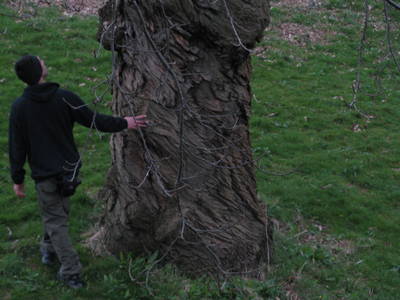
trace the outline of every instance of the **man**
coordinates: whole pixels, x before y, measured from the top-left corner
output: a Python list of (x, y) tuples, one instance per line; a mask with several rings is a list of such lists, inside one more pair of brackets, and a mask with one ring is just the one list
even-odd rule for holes
[(15, 100), (11, 109), (9, 129), (9, 152), (11, 168), (11, 174), (14, 184), (13, 189), (18, 197), (25, 198), (24, 181), (25, 172), (24, 165), (27, 157), (31, 170), (31, 175), (35, 182), (44, 228), (44, 236), (41, 243), (42, 263), (51, 264), (57, 257), (61, 264), (57, 277), (70, 287), (75, 288), (81, 288), (84, 284), (80, 276), (81, 268), (79, 258), (70, 241), (68, 230), (69, 196), (75, 191), (76, 186), (80, 183), (77, 178), (80, 165), (80, 157), (75, 144), (73, 134), (73, 126), (75, 122), (90, 128), (95, 128), (103, 132), (118, 132), (127, 128), (134, 129), (146, 126), (147, 122), (145, 115), (121, 118), (95, 113), (88, 108), (78, 96), (69, 91), (60, 88), (58, 84), (44, 82), (48, 74), (45, 62), (36, 56), (28, 55), (19, 59), (15, 65), (15, 70), (18, 77), (28, 85), (22, 96)]

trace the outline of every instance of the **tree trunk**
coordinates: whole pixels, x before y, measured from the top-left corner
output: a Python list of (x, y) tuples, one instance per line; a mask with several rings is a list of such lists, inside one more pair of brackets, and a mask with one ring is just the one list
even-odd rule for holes
[(129, 252), (140, 254), (158, 251), (165, 262), (174, 263), (183, 271), (193, 275), (208, 273), (223, 275), (243, 275), (247, 277), (260, 277), (263, 273), (263, 267), (270, 257), (271, 232), (268, 228), (265, 207), (257, 197), (255, 176), (248, 128), (252, 94), (249, 83), (251, 68), (249, 51), (261, 37), (269, 18), (269, 4), (267, 0), (116, 0), (107, 2), (100, 11), (101, 25), (99, 39), (105, 48), (113, 51), (113, 110), (118, 116), (146, 114), (152, 125), (140, 131), (124, 131), (111, 137), (112, 163), (101, 198), (106, 202), (106, 209), (99, 232), (92, 240), (92, 246), (112, 253)]

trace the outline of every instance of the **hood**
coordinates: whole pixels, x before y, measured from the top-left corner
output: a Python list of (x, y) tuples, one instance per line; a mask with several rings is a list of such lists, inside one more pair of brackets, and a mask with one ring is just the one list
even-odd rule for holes
[(38, 84), (30, 86), (27, 87), (24, 91), (24, 92), (23, 96), (27, 98), (36, 102), (46, 102), (50, 101), (53, 97), (53, 96), (57, 91), (59, 87), (59, 84), (55, 83), (41, 83), (43, 84)]

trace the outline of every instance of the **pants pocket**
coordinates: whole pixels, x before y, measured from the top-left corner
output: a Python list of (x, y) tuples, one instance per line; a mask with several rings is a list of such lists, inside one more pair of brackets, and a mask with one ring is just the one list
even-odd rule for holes
[(46, 193), (53, 193), (57, 192), (57, 185), (55, 181), (56, 180), (49, 180), (51, 179), (47, 180), (37, 183), (37, 187), (39, 191)]
[(62, 197), (59, 195), (56, 181), (50, 179), (37, 183), (36, 187), (38, 194), (39, 202), (43, 209), (56, 205), (60, 205), (61, 203)]

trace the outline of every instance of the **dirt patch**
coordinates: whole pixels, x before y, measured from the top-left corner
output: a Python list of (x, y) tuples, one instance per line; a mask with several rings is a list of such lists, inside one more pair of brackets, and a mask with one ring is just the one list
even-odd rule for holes
[[(300, 245), (306, 246), (312, 249), (322, 249), (328, 254), (326, 258), (333, 257), (340, 257), (352, 255), (356, 252), (357, 248), (353, 241), (339, 238), (328, 233), (328, 227), (318, 222), (306, 220), (299, 213), (293, 221), (292, 225), (273, 219), (272, 220), (276, 232), (278, 232), (287, 239), (294, 240)], [(283, 288), (285, 292), (286, 299), (295, 300), (303, 300), (298, 293), (298, 283), (302, 278), (304, 269), (308, 263), (312, 263), (313, 258), (310, 257), (307, 263), (307, 259), (299, 269), (293, 271), (292, 275), (287, 278), (283, 284)], [(293, 225), (296, 229), (296, 233), (293, 232)]]
[(344, 239), (340, 239), (329, 234), (327, 226), (326, 226), (314, 221), (306, 221), (301, 215), (297, 215), (294, 223), (296, 226), (298, 233), (294, 234), (294, 235), (290, 233), (290, 229), (289, 225), (279, 221), (275, 219), (273, 221), (275, 229), (283, 234), (283, 235), (288, 236), (292, 235), (291, 239), (296, 239), (299, 243), (313, 247), (319, 247), (323, 248), (327, 251), (333, 256), (350, 255), (356, 253), (356, 245), (352, 241)]
[[(322, 24), (318, 22), (311, 26), (304, 25), (299, 23), (290, 22), (292, 14), (299, 13), (303, 14), (306, 19), (308, 14), (315, 14), (320, 15), (321, 18), (325, 18), (324, 12), (326, 13), (324, 6), (327, 4), (328, 0), (277, 0), (271, 2), (271, 8), (282, 8), (282, 12), (286, 15), (284, 23), (274, 23), (273, 19), (270, 27), (266, 29), (266, 38), (268, 38), (268, 32), (270, 31), (278, 34), (278, 37), (298, 46), (304, 47), (311, 44), (320, 44), (324, 45), (328, 43), (328, 37), (335, 36), (337, 33), (331, 30), (329, 30)], [(334, 14), (334, 12), (330, 11), (330, 15)]]
[(327, 0), (322, 1), (324, 0), (279, 0), (277, 1), (272, 1), (271, 4), (272, 7), (297, 7), (308, 8), (319, 7), (321, 4)]
[(78, 14), (79, 15), (97, 15), (98, 10), (103, 6), (106, 0), (28, 0), (24, 1), (20, 0), (11, 0), (7, 3), (21, 14), (31, 11), (35, 7), (46, 7), (55, 6), (59, 8), (63, 11), (64, 15), (70, 16)]
[(266, 45), (256, 47), (253, 54), (260, 58), (265, 60), (268, 59), (268, 51), (279, 51), (279, 49), (274, 49), (269, 45), (268, 40), (270, 38), (269, 31), (272, 33), (272, 36), (278, 36), (279, 39), (287, 41), (300, 47), (305, 47), (316, 44), (321, 45), (325, 45), (329, 44), (329, 38), (337, 35), (337, 32), (325, 29), (321, 25), (319, 29), (315, 26), (309, 26), (303, 25), (296, 23), (283, 23), (275, 25), (271, 28), (267, 28), (265, 32), (264, 41)]
[(303, 25), (295, 23), (282, 23), (277, 26), (277, 29), (280, 33), (281, 38), (285, 40), (300, 46), (305, 46), (311, 44), (326, 44), (328, 35), (330, 37), (336, 35), (336, 32), (327, 31), (322, 29), (318, 29), (314, 27), (308, 26)]

